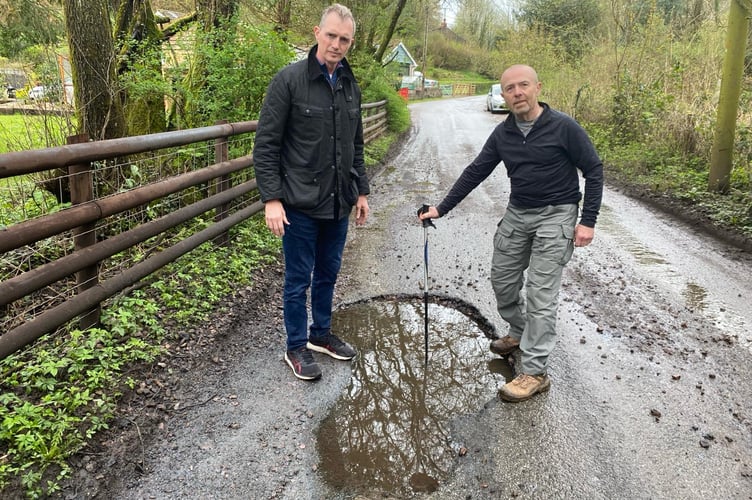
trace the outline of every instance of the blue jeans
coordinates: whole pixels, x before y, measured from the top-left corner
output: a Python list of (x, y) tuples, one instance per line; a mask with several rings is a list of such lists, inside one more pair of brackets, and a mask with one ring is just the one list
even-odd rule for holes
[(349, 223), (349, 216), (338, 220), (314, 219), (298, 211), (286, 207), (286, 216), (290, 224), (286, 226), (283, 238), (283, 248), (285, 260), (285, 274), (283, 298), (284, 310), (284, 321), (287, 334), (287, 350), (294, 350), (306, 345), (308, 340), (307, 290), (310, 288), (312, 322), (310, 326), (310, 338), (320, 338), (328, 335), (331, 328), (332, 307), (334, 288), (341, 264)]

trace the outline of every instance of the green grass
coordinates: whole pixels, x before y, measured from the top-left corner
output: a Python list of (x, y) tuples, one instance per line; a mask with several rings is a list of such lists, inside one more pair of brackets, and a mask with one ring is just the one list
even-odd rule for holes
[(68, 118), (50, 115), (37, 115), (18, 113), (10, 115), (0, 115), (0, 153), (20, 151), (56, 146), (65, 144), (65, 137), (74, 133)]
[(429, 75), (435, 75), (428, 78), (439, 79), (440, 83), (459, 82), (471, 82), (488, 81), (489, 83), (496, 83), (498, 82), (487, 77), (474, 72), (453, 70), (440, 68), (429, 68)]

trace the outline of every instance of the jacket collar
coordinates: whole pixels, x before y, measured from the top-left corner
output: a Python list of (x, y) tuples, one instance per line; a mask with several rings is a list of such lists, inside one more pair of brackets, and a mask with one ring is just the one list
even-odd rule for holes
[[(550, 106), (546, 103), (538, 100), (538, 104), (544, 109), (536, 120), (536, 124), (544, 124), (551, 120), (551, 111)], [(513, 113), (510, 112), (504, 122), (504, 127), (511, 129), (518, 130), (516, 123), (516, 118)]]
[[(322, 72), (320, 64), (316, 56), (316, 52), (319, 44), (315, 44), (309, 51), (307, 60), (308, 62), (308, 75), (311, 80), (324, 76)], [(349, 64), (344, 57), (337, 68), (339, 74), (338, 77), (346, 76), (354, 80), (353, 74)]]

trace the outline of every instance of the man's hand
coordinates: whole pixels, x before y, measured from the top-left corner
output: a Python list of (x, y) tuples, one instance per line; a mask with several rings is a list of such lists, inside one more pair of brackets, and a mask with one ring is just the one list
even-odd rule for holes
[(429, 206), (427, 210), (425, 212), (421, 212), (417, 215), (421, 221), (425, 219), (432, 219), (439, 218), (440, 216), (436, 207), (434, 206)]
[(272, 233), (279, 237), (283, 237), (285, 230), (284, 226), (289, 225), (289, 221), (286, 218), (286, 214), (282, 202), (277, 199), (273, 200), (270, 200), (265, 203), (265, 216), (266, 224)]
[(594, 228), (577, 224), (575, 228), (574, 241), (576, 247), (583, 247), (589, 245), (592, 241), (594, 237)]
[(357, 200), (356, 205), (355, 219), (356, 225), (364, 225), (368, 216), (370, 210), (369, 207), (366, 195), (359, 195)]

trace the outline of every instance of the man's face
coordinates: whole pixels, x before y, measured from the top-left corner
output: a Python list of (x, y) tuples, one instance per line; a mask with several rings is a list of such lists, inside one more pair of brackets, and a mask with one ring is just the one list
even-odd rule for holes
[(320, 26), (314, 27), (314, 32), (318, 45), (317, 56), (319, 60), (324, 62), (329, 70), (333, 71), (337, 65), (346, 55), (353, 42), (353, 23), (349, 20), (344, 20), (337, 15), (332, 13), (327, 16), (324, 23)]
[(541, 83), (537, 81), (536, 75), (529, 68), (523, 67), (514, 67), (507, 70), (502, 74), (501, 81), (502, 95), (509, 108), (513, 114), (523, 120), (527, 120), (532, 119), (531, 112), (537, 108), (537, 101), (541, 88)]

